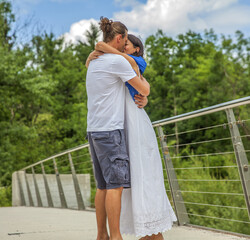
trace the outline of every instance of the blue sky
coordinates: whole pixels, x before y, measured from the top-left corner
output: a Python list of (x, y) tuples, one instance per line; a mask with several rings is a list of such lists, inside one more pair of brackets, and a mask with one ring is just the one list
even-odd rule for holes
[[(102, 16), (105, 16), (112, 19), (114, 12), (118, 12), (123, 10), (127, 11), (131, 10), (131, 5), (122, 4), (120, 0), (12, 0), (13, 9), (19, 20), (24, 21), (32, 15), (34, 21), (39, 23), (44, 26), (49, 31), (53, 31), (56, 35), (60, 35), (64, 33), (69, 31), (70, 27), (73, 23), (77, 22), (83, 19), (89, 19), (93, 18), (97, 20)], [(136, 2), (142, 3), (146, 3), (146, 0), (139, 0)]]
[(41, 25), (48, 31), (52, 31), (57, 36), (64, 35), (73, 42), (75, 38), (81, 38), (83, 34), (89, 26), (91, 22), (97, 23), (101, 16), (106, 16), (115, 20), (119, 20), (125, 23), (130, 31), (145, 38), (149, 35), (155, 33), (160, 27), (166, 33), (172, 36), (185, 32), (190, 29), (196, 31), (202, 31), (205, 29), (214, 28), (217, 33), (232, 34), (237, 30), (243, 31), (245, 35), (250, 35), (250, 0), (128, 0), (124, 1), (120, 0), (12, 0), (13, 8), (17, 16), (19, 22), (25, 21), (28, 17), (33, 16), (33, 22)]

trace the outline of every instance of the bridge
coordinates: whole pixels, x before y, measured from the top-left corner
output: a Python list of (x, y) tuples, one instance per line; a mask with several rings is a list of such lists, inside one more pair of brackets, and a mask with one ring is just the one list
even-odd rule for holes
[[(165, 239), (219, 239), (250, 239), (250, 173), (249, 169), (250, 135), (250, 96), (154, 122), (152, 123), (156, 131), (163, 162), (166, 191), (178, 219), (172, 230), (164, 233)], [(94, 199), (96, 186), (88, 144), (84, 144), (52, 156), (28, 166), (12, 174), (12, 208), (0, 208), (0, 239), (13, 239), (17, 237), (28, 239), (95, 239), (96, 231), (94, 205)], [(124, 236), (124, 240), (139, 239), (133, 236)]]

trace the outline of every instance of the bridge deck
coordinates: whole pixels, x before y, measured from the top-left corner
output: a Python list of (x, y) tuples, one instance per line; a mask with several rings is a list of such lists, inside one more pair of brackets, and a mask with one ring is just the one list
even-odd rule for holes
[[(95, 240), (96, 235), (95, 212), (91, 211), (80, 211), (65, 209), (38, 208), (26, 207), (11, 207), (9, 208), (0, 208), (0, 240), (7, 240), (17, 239), (28, 240), (70, 240)], [(212, 240), (242, 240), (248, 238), (243, 238), (226, 234), (219, 233), (211, 231), (203, 230), (187, 227), (179, 227), (175, 226), (169, 231), (163, 234), (165, 239), (178, 240)], [(124, 240), (129, 240), (138, 239), (133, 236), (124, 236)]]

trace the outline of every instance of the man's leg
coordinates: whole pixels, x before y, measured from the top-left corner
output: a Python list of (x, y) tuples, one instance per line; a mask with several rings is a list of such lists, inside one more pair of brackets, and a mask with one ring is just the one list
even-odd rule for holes
[(106, 210), (108, 218), (109, 227), (110, 231), (110, 240), (122, 240), (122, 237), (120, 231), (120, 223), (121, 203), (121, 199), (123, 188), (124, 187), (119, 187), (121, 188), (109, 189), (107, 190), (106, 197), (105, 206), (106, 204)]
[(102, 173), (98, 159), (95, 149), (94, 143), (91, 136), (91, 133), (88, 133), (88, 138), (90, 146), (91, 156), (94, 166), (94, 173), (97, 183), (97, 189), (95, 197), (95, 201), (96, 215), (98, 234), (97, 232), (97, 240), (107, 240), (109, 239), (106, 222), (107, 222), (107, 217), (105, 207), (106, 189), (106, 183), (103, 177)]
[(105, 207), (106, 189), (97, 189), (95, 199), (96, 217), (97, 223), (97, 227), (98, 231), (97, 240), (108, 240), (109, 238), (107, 230), (107, 224), (106, 226), (107, 217)]
[[(101, 197), (100, 203), (105, 204), (106, 214), (107, 214), (110, 232), (110, 240), (123, 240), (120, 231), (120, 221), (121, 203), (121, 199), (123, 187), (130, 188), (129, 158), (127, 152), (126, 144), (125, 140), (124, 129), (119, 130), (98, 132), (92, 132), (89, 135), (89, 139), (91, 139), (93, 143), (94, 148), (96, 155), (96, 161), (93, 160), (95, 167), (95, 176), (98, 183), (99, 189), (106, 189), (106, 198), (104, 202)], [(104, 225), (102, 225), (104, 215), (98, 213), (98, 223), (99, 221), (99, 215), (100, 217), (100, 232)], [(96, 200), (99, 200), (98, 196)], [(104, 212), (103, 210), (100, 212)]]

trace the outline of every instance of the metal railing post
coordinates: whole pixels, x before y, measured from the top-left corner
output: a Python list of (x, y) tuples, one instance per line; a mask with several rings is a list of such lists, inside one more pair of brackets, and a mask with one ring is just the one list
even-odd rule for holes
[(19, 176), (19, 171), (17, 171), (17, 177), (20, 194), (21, 200), (21, 206), (26, 206), (26, 204), (24, 196), (23, 188), (21, 183), (20, 174)]
[(53, 158), (54, 168), (56, 176), (57, 183), (58, 187), (59, 194), (61, 203), (61, 207), (64, 208), (68, 208), (66, 200), (63, 189), (62, 184), (60, 178), (59, 171), (58, 171), (56, 162), (55, 158)]
[(230, 132), (232, 139), (233, 146), (239, 173), (243, 190), (249, 218), (250, 220), (250, 170), (248, 165), (248, 161), (247, 157), (241, 137), (239, 131), (235, 117), (234, 113), (232, 109), (226, 109), (226, 112), (229, 125)]
[(26, 185), (28, 196), (30, 206), (34, 206), (34, 204), (31, 193), (28, 181), (26, 173), (26, 171), (24, 171), (25, 181), (26, 181)]
[(71, 169), (73, 181), (74, 182), (74, 186), (77, 202), (79, 211), (80, 210), (85, 210), (85, 207), (82, 195), (80, 189), (79, 184), (75, 170), (74, 165), (72, 159), (72, 157), (70, 153), (68, 153), (68, 156)]
[(34, 168), (32, 166), (31, 170), (32, 168), (32, 172), (34, 184), (36, 195), (38, 207), (42, 207), (42, 203), (40, 194), (36, 179)]
[(176, 213), (179, 225), (183, 225), (189, 222), (189, 219), (185, 205), (183, 202), (182, 194), (181, 193), (177, 179), (172, 161), (168, 150), (167, 145), (164, 139), (164, 135), (163, 130), (161, 126), (158, 126), (157, 128), (163, 155), (164, 159), (165, 167), (167, 172), (168, 180), (170, 188), (174, 206)]
[(41, 163), (41, 167), (44, 181), (46, 193), (48, 204), (48, 206), (53, 208), (54, 206), (50, 191), (49, 186), (48, 184), (46, 175), (43, 163)]

